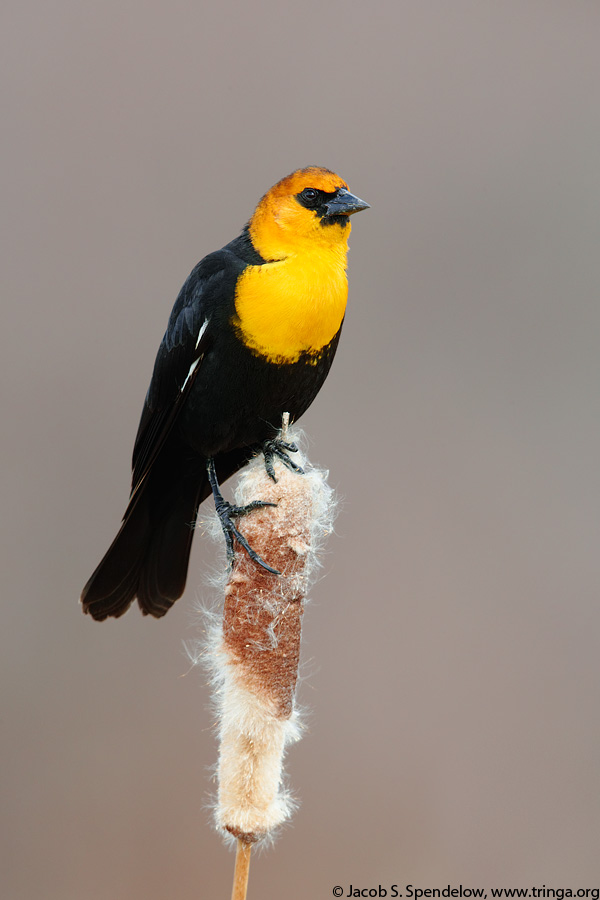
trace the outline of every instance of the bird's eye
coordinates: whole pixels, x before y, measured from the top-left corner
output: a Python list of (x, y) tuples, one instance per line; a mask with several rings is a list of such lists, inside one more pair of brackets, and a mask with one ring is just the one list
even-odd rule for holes
[(318, 191), (311, 188), (307, 188), (302, 191), (302, 198), (308, 203), (313, 203), (317, 200), (318, 196)]

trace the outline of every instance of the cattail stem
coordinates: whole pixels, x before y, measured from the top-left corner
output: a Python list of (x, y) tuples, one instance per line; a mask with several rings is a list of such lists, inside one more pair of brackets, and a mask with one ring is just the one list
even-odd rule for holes
[(246, 900), (249, 874), (250, 860), (252, 844), (247, 843), (238, 838), (237, 846), (232, 896), (232, 900)]

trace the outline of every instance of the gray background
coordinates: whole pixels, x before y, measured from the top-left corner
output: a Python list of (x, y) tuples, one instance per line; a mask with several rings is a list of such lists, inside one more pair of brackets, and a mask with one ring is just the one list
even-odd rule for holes
[(116, 531), (128, 494), (130, 452), (156, 349), (178, 289), (197, 259), (234, 237), (270, 184), (300, 165), (320, 164), (340, 172), (373, 208), (355, 219), (350, 260), (350, 304), (341, 348), (326, 387), (304, 419), (314, 461), (327, 466), (344, 502), (306, 621), (301, 702), (310, 708), (307, 735), (289, 753), (288, 772), (303, 805), (275, 848), (253, 861), (250, 898), (330, 898), (332, 886), (421, 885), (598, 887), (599, 877), (598, 581), (600, 526), (599, 304), (600, 8), (596, 2), (474, 2), (186, 2), (5, 0), (0, 24), (4, 153), (2, 169), (2, 650), (3, 899), (14, 900), (117, 900), (229, 896), (233, 860), (211, 829), (205, 806), (216, 749), (204, 675), (190, 668), (181, 644), (202, 632), (193, 604), (212, 595), (204, 580), (216, 558), (207, 540), (196, 539), (187, 593), (163, 621), (144, 620), (135, 609), (120, 621), (98, 624), (79, 613), (77, 595)]

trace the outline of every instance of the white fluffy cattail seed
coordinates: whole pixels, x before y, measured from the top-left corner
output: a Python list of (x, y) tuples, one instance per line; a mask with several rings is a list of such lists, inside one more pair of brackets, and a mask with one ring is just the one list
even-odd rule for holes
[(253, 549), (271, 566), (280, 571), (282, 575), (272, 575), (250, 559), (245, 551), (236, 545), (233, 566), (226, 583), (222, 630), (215, 630), (210, 651), (217, 684), (220, 747), (216, 820), (218, 828), (248, 844), (266, 837), (290, 816), (294, 803), (282, 786), (282, 765), (285, 746), (299, 737), (299, 724), (294, 700), (298, 672), (302, 616), (311, 573), (316, 565), (316, 551), (331, 526), (333, 515), (332, 492), (326, 482), (326, 474), (308, 467), (301, 454), (293, 454), (294, 461), (305, 469), (305, 475), (291, 471), (280, 462), (275, 461), (276, 484), (266, 473), (262, 456), (257, 457), (242, 473), (235, 497), (238, 506), (258, 499), (278, 505), (253, 511), (236, 523)]

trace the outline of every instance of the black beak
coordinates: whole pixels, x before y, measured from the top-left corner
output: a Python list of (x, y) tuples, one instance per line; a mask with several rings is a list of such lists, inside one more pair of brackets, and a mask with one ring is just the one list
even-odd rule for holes
[(369, 204), (352, 194), (346, 189), (340, 188), (336, 193), (335, 197), (326, 203), (326, 217), (344, 215), (349, 216), (359, 211), (370, 208)]

